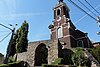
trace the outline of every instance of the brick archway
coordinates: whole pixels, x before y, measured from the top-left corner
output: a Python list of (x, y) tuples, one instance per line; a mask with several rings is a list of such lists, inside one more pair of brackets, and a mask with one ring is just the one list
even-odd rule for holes
[(47, 49), (45, 44), (43, 43), (42, 43), (38, 45), (35, 51), (35, 55), (34, 62), (35, 60), (34, 66), (41, 66), (43, 64), (48, 64), (48, 59), (47, 61), (48, 53), (48, 49)]

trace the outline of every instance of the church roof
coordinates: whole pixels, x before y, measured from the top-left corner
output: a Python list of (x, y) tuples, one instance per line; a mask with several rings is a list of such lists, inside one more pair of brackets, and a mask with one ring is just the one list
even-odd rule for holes
[(85, 33), (77, 29), (76, 31), (75, 29), (76, 37), (76, 38), (83, 37), (87, 36), (86, 35)]

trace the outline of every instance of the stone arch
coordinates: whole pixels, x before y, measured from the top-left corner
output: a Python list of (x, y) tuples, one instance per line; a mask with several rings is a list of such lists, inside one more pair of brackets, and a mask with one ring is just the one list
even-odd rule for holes
[(48, 49), (47, 49), (45, 44), (43, 43), (42, 43), (38, 45), (35, 51), (35, 55), (34, 62), (35, 60), (34, 65), (35, 66), (41, 66), (43, 64), (48, 64), (48, 59), (47, 61), (48, 53)]

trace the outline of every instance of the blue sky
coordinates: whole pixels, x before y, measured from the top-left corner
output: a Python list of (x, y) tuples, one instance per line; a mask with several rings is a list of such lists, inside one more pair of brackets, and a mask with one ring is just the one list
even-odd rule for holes
[[(49, 24), (51, 24), (53, 20), (53, 10), (52, 10), (55, 5), (57, 4), (57, 0), (0, 0), (0, 23), (1, 23), (11, 28), (13, 28), (8, 25), (11, 24), (15, 25), (16, 23), (19, 25), (15, 28), (18, 29), (21, 25), (24, 20), (26, 20), (28, 22), (30, 27), (29, 28), (29, 34), (28, 38), (29, 42), (41, 40), (45, 40), (50, 39), (50, 33), (48, 28)], [(64, 0), (64, 1), (68, 6), (70, 9), (70, 16), (73, 23), (74, 25), (75, 23), (76, 28), (84, 32), (87, 32), (89, 37), (92, 41), (100, 41), (100, 36), (96, 34), (99, 30), (100, 30), (98, 26), (97, 21), (96, 21), (91, 18), (74, 6), (69, 2), (67, 1), (69, 0)], [(4, 40), (5, 41), (0, 42), (0, 53), (6, 54), (6, 51), (9, 40), (11, 35)], [(88, 0), (88, 2), (92, 4), (94, 8), (100, 12), (100, 0)], [(11, 31), (1, 26), (0, 27), (0, 40), (2, 40), (2, 38), (10, 32), (11, 32)], [(93, 9), (88, 6), (84, 0), (80, 0), (96, 14), (100, 16), (100, 15), (96, 13)], [(77, 4), (88, 12), (90, 12), (84, 8), (77, 0), (73, 1)], [(93, 15), (92, 13), (91, 15)]]

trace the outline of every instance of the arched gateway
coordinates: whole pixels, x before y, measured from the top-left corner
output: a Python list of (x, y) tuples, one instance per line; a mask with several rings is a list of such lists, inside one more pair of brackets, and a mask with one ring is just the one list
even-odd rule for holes
[(34, 65), (35, 66), (41, 66), (43, 64), (48, 64), (48, 59), (47, 61), (48, 53), (48, 49), (47, 49), (45, 44), (42, 43), (38, 45), (35, 51), (35, 55), (34, 62), (35, 60)]

